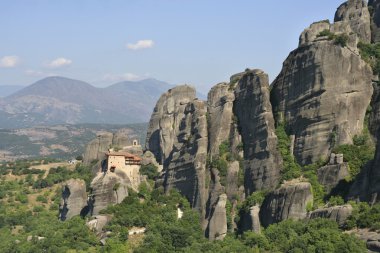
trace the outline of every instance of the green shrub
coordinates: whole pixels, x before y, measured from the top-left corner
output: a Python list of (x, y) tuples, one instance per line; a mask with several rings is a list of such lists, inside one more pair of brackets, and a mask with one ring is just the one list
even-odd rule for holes
[(157, 178), (159, 176), (158, 167), (152, 164), (147, 164), (149, 165), (141, 165), (140, 169), (140, 173), (143, 175), (146, 175), (148, 178), (149, 179), (153, 180)]
[(332, 206), (343, 205), (344, 203), (344, 201), (342, 197), (340, 196), (331, 196), (329, 200), (328, 201), (329, 205)]
[(349, 39), (349, 38), (347, 34), (341, 34), (336, 36), (335, 36), (334, 40), (334, 44), (338, 45), (342, 47), (345, 47), (346, 46)]
[(365, 61), (371, 65), (373, 72), (376, 76), (380, 74), (380, 43), (373, 44), (369, 44), (361, 42), (358, 42), (358, 47), (360, 51), (361, 58)]
[(322, 31), (316, 36), (319, 37), (323, 37), (327, 36), (329, 39), (330, 40), (334, 39), (335, 35), (335, 34), (330, 31), (331, 30), (326, 29)]
[(36, 199), (38, 202), (47, 203), (48, 201), (46, 197), (41, 195), (38, 195)]
[(223, 141), (219, 146), (219, 156), (222, 156), (230, 151), (230, 145), (228, 141)]
[(289, 180), (295, 178), (297, 178), (301, 176), (301, 167), (295, 160), (293, 154), (290, 153), (290, 147), (291, 143), (290, 138), (287, 134), (285, 128), (285, 123), (282, 123), (277, 126), (276, 130), (276, 134), (278, 139), (278, 148), (280, 152), (283, 159), (283, 169), (281, 173), (282, 174), (281, 178), (282, 180), (281, 181), (285, 180)]

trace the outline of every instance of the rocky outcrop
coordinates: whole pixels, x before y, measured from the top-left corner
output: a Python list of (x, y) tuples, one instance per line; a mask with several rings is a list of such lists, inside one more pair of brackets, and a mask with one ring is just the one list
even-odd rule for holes
[(369, 0), (368, 2), (369, 10), (370, 8), (371, 20), (371, 38), (373, 43), (375, 43), (380, 42), (380, 1), (378, 0)]
[(181, 122), (184, 110), (187, 104), (195, 99), (196, 90), (192, 87), (187, 85), (182, 85), (174, 88), (163, 94), (158, 101), (155, 107), (150, 120), (147, 132), (146, 143), (146, 149), (151, 151), (155, 156), (157, 160), (160, 164), (164, 164), (164, 162), (168, 157), (173, 147), (177, 129), (179, 129), (179, 123)]
[(294, 155), (300, 164), (309, 164), (328, 157), (332, 148), (336, 145), (352, 143), (354, 135), (361, 134), (366, 110), (369, 104), (373, 89), (371, 82), (372, 72), (370, 66), (360, 58), (357, 52), (356, 43), (350, 43), (345, 47), (339, 45), (325, 37), (308, 44), (302, 45), (291, 53), (285, 61), (281, 72), (272, 84), (271, 99), (274, 113), (277, 122), (286, 122), (288, 133), (295, 135)]
[[(164, 145), (165, 149), (162, 157), (167, 158), (164, 164), (164, 170), (166, 171), (164, 183), (166, 193), (172, 188), (178, 189), (189, 201), (192, 207), (197, 209), (204, 215), (207, 195), (206, 186), (206, 165), (208, 140), (207, 121), (206, 117), (207, 109), (205, 102), (198, 100), (194, 100), (186, 105), (182, 113), (180, 111), (172, 117), (178, 120), (174, 125), (178, 127), (169, 133), (163, 133)], [(172, 121), (168, 120), (165, 114), (160, 122), (163, 132), (167, 131), (168, 125), (166, 124)], [(175, 138), (170, 135), (176, 134)], [(169, 143), (173, 145), (169, 148)]]
[(105, 154), (111, 146), (112, 145), (113, 135), (112, 133), (103, 133), (105, 134), (98, 135), (96, 139), (92, 140), (91, 142), (87, 144), (85, 152), (83, 158), (83, 163), (87, 165), (91, 164), (94, 161), (99, 161), (103, 159)]
[(306, 182), (302, 182), (298, 183), (293, 183), (286, 185), (281, 186), (280, 188), (268, 194), (265, 199), (260, 209), (260, 219), (261, 223), (265, 228), (271, 224), (279, 222), (283, 220), (290, 219), (298, 220), (303, 219), (307, 217), (307, 205), (312, 204), (313, 202), (313, 196), (311, 187), (310, 183)]
[(88, 165), (95, 161), (100, 161), (104, 159), (105, 154), (109, 149), (113, 147), (122, 148), (126, 146), (131, 146), (132, 142), (128, 136), (128, 131), (120, 130), (115, 133), (106, 132), (98, 135), (96, 139), (92, 140), (91, 142), (87, 144), (83, 158), (83, 164)]
[(370, 229), (356, 229), (348, 232), (349, 234), (353, 234), (365, 242), (368, 250), (368, 252), (380, 252), (380, 233), (373, 231), (368, 230)]
[(380, 121), (380, 86), (378, 82), (374, 82), (373, 85), (374, 90), (373, 93), (370, 106), (371, 109), (369, 113), (368, 122), (368, 128), (373, 138), (374, 138), (376, 141), (379, 136), (377, 136), (379, 131)]
[(367, 2), (363, 0), (349, 0), (340, 6), (339, 6), (335, 14), (334, 22), (339, 24), (340, 23), (346, 23), (350, 27), (351, 31), (357, 34), (361, 41), (367, 42), (367, 43), (371, 42), (371, 30), (370, 26), (371, 22), (370, 18), (370, 14), (367, 6)]
[(330, 207), (328, 208), (318, 209), (312, 212), (311, 212), (309, 217), (310, 219), (321, 218), (325, 218), (330, 219), (338, 223), (339, 226), (343, 226), (345, 225), (347, 220), (351, 215), (353, 210), (352, 206), (348, 204), (349, 205), (337, 206)]
[(268, 76), (262, 70), (248, 70), (244, 73), (239, 81), (235, 90), (234, 112), (237, 117), (244, 148), (245, 185), (246, 196), (254, 192), (263, 189), (270, 189), (278, 185), (280, 172), (282, 166), (282, 159), (277, 147), (277, 137), (275, 134), (274, 120), (272, 112), (272, 107), (270, 101)]
[(99, 172), (96, 177), (92, 180), (91, 185), (91, 209), (90, 213), (93, 215), (98, 215), (101, 210), (105, 209), (108, 205), (121, 203), (124, 198), (128, 196), (128, 187), (132, 188), (132, 183), (127, 175), (124, 171), (120, 170), (116, 170), (115, 172), (106, 172), (108, 173)]
[(70, 179), (63, 184), (62, 197), (59, 209), (59, 218), (63, 221), (71, 218), (74, 216), (79, 215), (86, 209), (87, 205), (87, 199), (86, 184), (84, 180), (78, 179)]
[(226, 211), (227, 195), (223, 194), (219, 196), (218, 201), (216, 205), (213, 209), (211, 216), (211, 218), (208, 225), (208, 238), (211, 240), (222, 240), (227, 234), (227, 216)]
[(233, 110), (233, 103), (235, 99), (233, 88), (233, 84), (224, 83), (220, 83), (213, 87), (210, 91), (208, 95), (208, 101), (209, 143), (209, 151), (210, 157), (218, 156), (219, 152), (219, 147), (223, 141), (230, 141), (230, 135), (233, 128), (233, 121), (234, 117)]
[(260, 233), (261, 232), (260, 213), (260, 206), (256, 205), (251, 207), (250, 208), (248, 213), (246, 210), (241, 210), (240, 215), (239, 228), (239, 232), (241, 233), (247, 231), (252, 231), (256, 233)]
[(308, 44), (312, 43), (318, 38), (320, 33), (326, 30), (330, 30), (331, 25), (330, 24), (328, 20), (324, 21), (316, 22), (312, 24), (301, 33), (299, 40), (299, 46)]
[(151, 164), (157, 167), (158, 172), (161, 172), (163, 168), (163, 166), (158, 163), (153, 153), (148, 150), (143, 154), (141, 164), (142, 166)]
[(374, 159), (371, 165), (370, 164), (370, 169), (368, 175), (368, 184), (369, 182), (368, 189), (368, 199), (372, 202), (379, 202), (380, 200), (380, 141), (378, 141), (377, 145)]
[(332, 153), (330, 157), (330, 161), (327, 165), (322, 167), (317, 170), (317, 174), (319, 183), (323, 185), (327, 193), (328, 193), (335, 187), (343, 180), (347, 177), (349, 176), (349, 167), (348, 163), (344, 162), (343, 161), (343, 154), (336, 154)]
[(99, 234), (103, 232), (103, 228), (110, 222), (112, 217), (107, 215), (96, 215), (90, 220), (86, 222), (87, 227), (91, 230)]

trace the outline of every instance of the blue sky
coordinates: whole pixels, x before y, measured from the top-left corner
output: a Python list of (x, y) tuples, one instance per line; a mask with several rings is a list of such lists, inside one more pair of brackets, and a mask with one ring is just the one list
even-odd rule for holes
[(320, 0), (316, 1), (294, 0), (283, 1), (227, 0), (66, 0), (62, 1), (46, 0), (0, 0), (0, 85), (28, 85), (49, 75), (58, 75), (85, 81), (97, 86), (106, 86), (121, 80), (135, 80), (145, 78), (154, 78), (174, 84), (188, 83), (196, 86), (203, 94), (216, 83), (228, 80), (231, 75), (247, 68), (261, 68), (269, 74), (272, 81), (279, 72), (283, 62), (291, 50), (297, 47), (299, 34), (314, 21), (325, 19), (333, 20), (335, 10), (344, 1), (340, 0)]

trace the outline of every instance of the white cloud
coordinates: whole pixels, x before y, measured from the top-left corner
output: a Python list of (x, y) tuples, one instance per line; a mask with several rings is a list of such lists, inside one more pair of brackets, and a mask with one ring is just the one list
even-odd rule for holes
[(52, 73), (48, 73), (40, 71), (32, 70), (26, 70), (25, 73), (26, 75), (31, 76), (37, 77), (41, 77), (56, 76), (56, 74)]
[(5, 56), (0, 59), (0, 67), (7, 68), (11, 68), (17, 66), (20, 60), (18, 56)]
[(135, 43), (133, 44), (130, 43), (126, 45), (128, 49), (133, 50), (138, 50), (142, 49), (151, 48), (154, 46), (154, 41), (152, 40), (140, 40)]
[(129, 81), (137, 81), (143, 79), (143, 77), (141, 77), (135, 74), (131, 73), (126, 73), (124, 74), (108, 74), (104, 75), (103, 80), (108, 82), (112, 82)]
[(47, 64), (48, 67), (53, 68), (58, 68), (70, 65), (73, 62), (69, 59), (65, 59), (67, 58), (59, 57), (61, 58), (58, 58), (54, 60)]

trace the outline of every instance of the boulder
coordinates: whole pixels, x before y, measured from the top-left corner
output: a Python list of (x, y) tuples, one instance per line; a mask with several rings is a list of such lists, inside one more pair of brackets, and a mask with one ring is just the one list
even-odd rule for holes
[(86, 222), (87, 227), (89, 227), (89, 229), (97, 233), (98, 234), (103, 232), (103, 228), (110, 222), (112, 217), (107, 215), (96, 215), (90, 220)]
[(311, 187), (310, 183), (306, 182), (300, 182), (296, 183), (291, 183), (283, 185), (280, 188), (273, 191), (267, 195), (260, 209), (260, 221), (265, 228), (271, 224), (276, 223), (288, 219), (300, 220), (307, 217), (307, 205), (313, 204), (313, 196)]
[(328, 193), (335, 187), (343, 180), (350, 175), (349, 172), (349, 167), (348, 163), (344, 162), (343, 161), (343, 157), (342, 153), (337, 155), (332, 153), (330, 157), (330, 161), (327, 165), (322, 167), (317, 170), (317, 174), (319, 183), (322, 184), (325, 188), (326, 192)]
[(312, 212), (311, 212), (309, 217), (310, 219), (321, 218), (325, 218), (330, 219), (338, 223), (341, 227), (345, 225), (347, 220), (351, 215), (353, 210), (352, 206), (348, 204), (348, 205), (339, 206), (335, 206), (326, 208), (318, 209)]
[(270, 101), (270, 92), (268, 75), (261, 70), (256, 69), (254, 70), (247, 70), (241, 77), (235, 90), (234, 113), (237, 117), (239, 124), (240, 132), (242, 137), (244, 153), (245, 183), (244, 181), (246, 196), (258, 190), (267, 189), (271, 189), (277, 186), (279, 181), (280, 171), (282, 168), (282, 158), (277, 148), (277, 138), (275, 131), (274, 118), (272, 112), (272, 107)]
[(219, 196), (218, 201), (212, 212), (211, 218), (208, 225), (208, 236), (209, 240), (221, 240), (226, 236), (227, 232), (227, 216), (226, 211), (227, 195), (223, 194)]
[(370, 229), (356, 229), (348, 232), (348, 233), (353, 234), (366, 243), (366, 246), (368, 250), (368, 252), (380, 252), (380, 233), (373, 231), (368, 230)]
[(71, 218), (74, 216), (82, 214), (80, 213), (88, 206), (87, 199), (86, 184), (84, 180), (78, 179), (70, 179), (63, 184), (62, 197), (59, 209), (59, 218), (63, 221)]
[(365, 114), (370, 101), (373, 90), (372, 85), (372, 71), (369, 65), (356, 53), (357, 49), (352, 46), (343, 47), (330, 40), (326, 39), (316, 41), (298, 48), (291, 53), (285, 61), (279, 75), (272, 84), (271, 99), (277, 123), (285, 122), (289, 134), (295, 135), (294, 156), (300, 164), (304, 165), (328, 158), (334, 145), (351, 144), (354, 136), (362, 133)]

